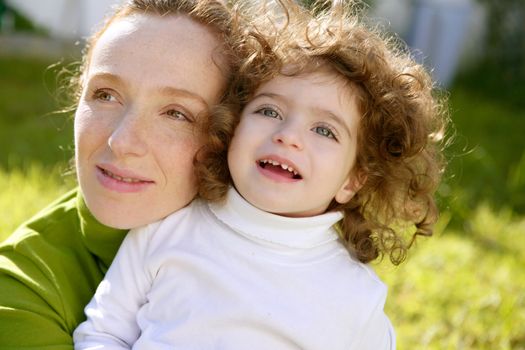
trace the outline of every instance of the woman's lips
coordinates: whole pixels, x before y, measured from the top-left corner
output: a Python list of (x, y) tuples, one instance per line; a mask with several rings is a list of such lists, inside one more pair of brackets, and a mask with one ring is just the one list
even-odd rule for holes
[(155, 182), (146, 178), (137, 175), (129, 171), (117, 169), (116, 167), (109, 165), (96, 165), (96, 175), (97, 179), (102, 186), (112, 191), (123, 193), (128, 193), (139, 192), (154, 184)]

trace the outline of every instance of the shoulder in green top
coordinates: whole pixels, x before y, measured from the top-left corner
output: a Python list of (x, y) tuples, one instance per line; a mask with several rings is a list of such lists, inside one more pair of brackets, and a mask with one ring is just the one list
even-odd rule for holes
[(77, 325), (85, 319), (83, 309), (91, 298), (114, 256), (127, 231), (111, 229), (99, 223), (89, 212), (78, 189), (74, 189), (52, 204), (20, 227), (8, 238), (0, 244), (0, 349), (73, 349), (72, 334)]

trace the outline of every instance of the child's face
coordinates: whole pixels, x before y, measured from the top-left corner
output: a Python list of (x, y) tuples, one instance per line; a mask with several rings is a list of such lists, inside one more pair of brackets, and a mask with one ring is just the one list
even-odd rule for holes
[(351, 87), (335, 74), (322, 71), (293, 77), (279, 76), (261, 86), (243, 111), (228, 153), (228, 163), (235, 186), (242, 196), (256, 207), (269, 212), (286, 216), (311, 216), (324, 213), (333, 199), (340, 203), (348, 202), (360, 186), (352, 170), (355, 163), (358, 125), (360, 118), (356, 98)]
[(136, 14), (118, 20), (110, 25), (94, 46), (88, 68), (84, 75), (83, 88), (75, 118), (76, 163), (79, 182), (90, 210), (98, 220), (107, 225), (119, 228), (130, 228), (156, 221), (187, 204), (196, 194), (196, 186), (192, 160), (202, 141), (195, 127), (198, 120), (207, 114), (210, 105), (217, 103), (226, 82), (212, 55), (220, 44), (217, 39), (206, 27), (183, 16), (160, 16)]

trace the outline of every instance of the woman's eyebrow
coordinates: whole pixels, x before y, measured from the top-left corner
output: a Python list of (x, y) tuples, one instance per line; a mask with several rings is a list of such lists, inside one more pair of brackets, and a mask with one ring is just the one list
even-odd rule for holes
[[(159, 86), (156, 90), (164, 95), (182, 97), (191, 99), (200, 104), (204, 107), (208, 109), (208, 105), (202, 96), (199, 95), (199, 94), (186, 89), (169, 86)], [(103, 80), (113, 84), (120, 85), (125, 84), (125, 80), (118, 75), (110, 73), (104, 72), (97, 72), (88, 76), (87, 82), (95, 80)]]
[(120, 76), (113, 74), (105, 72), (96, 72), (98, 73), (91, 74), (87, 76), (86, 82), (89, 82), (95, 80), (102, 80), (107, 81), (114, 84), (122, 84), (123, 80)]
[(164, 86), (158, 88), (158, 91), (163, 94), (169, 96), (174, 96), (188, 98), (200, 104), (205, 108), (209, 107), (207, 103), (204, 98), (197, 93), (191, 91), (186, 89), (174, 87), (172, 86)]

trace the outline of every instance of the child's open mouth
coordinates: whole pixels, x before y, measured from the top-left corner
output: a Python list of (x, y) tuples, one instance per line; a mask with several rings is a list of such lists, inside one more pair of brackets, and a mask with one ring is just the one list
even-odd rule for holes
[(278, 175), (292, 179), (299, 180), (303, 177), (294, 169), (290, 166), (286, 164), (278, 163), (280, 162), (273, 160), (263, 159), (258, 161), (258, 165), (262, 168), (266, 170), (274, 173)]

